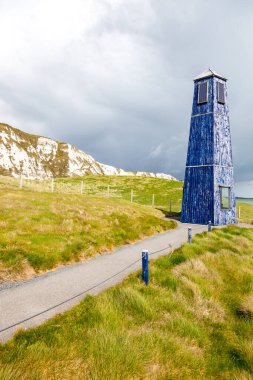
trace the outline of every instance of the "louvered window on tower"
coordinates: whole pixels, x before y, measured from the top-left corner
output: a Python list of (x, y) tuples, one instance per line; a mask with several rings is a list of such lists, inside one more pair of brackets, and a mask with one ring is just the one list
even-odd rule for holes
[(205, 103), (207, 103), (208, 99), (208, 83), (207, 81), (198, 84), (198, 104)]
[(217, 85), (217, 89), (218, 95), (217, 93), (218, 101), (219, 103), (224, 104), (225, 102), (224, 86), (224, 84), (220, 82), (218, 82)]

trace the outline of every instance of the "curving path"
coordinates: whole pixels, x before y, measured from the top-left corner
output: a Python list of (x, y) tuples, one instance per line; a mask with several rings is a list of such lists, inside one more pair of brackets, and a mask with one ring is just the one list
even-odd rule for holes
[[(150, 258), (154, 258), (168, 253), (182, 244), (187, 241), (187, 231), (189, 225), (178, 223), (178, 228), (161, 233), (152, 237), (146, 238), (134, 244), (123, 246), (110, 253), (103, 254), (97, 257), (78, 264), (65, 267), (19, 284), (10, 288), (1, 290), (0, 293), (0, 341), (3, 342), (11, 338), (16, 331), (21, 328), (26, 329), (41, 324), (58, 313), (63, 312), (79, 302), (87, 294), (96, 294), (109, 287), (121, 281), (131, 272), (138, 270), (141, 266), (141, 253), (143, 249), (147, 249), (151, 253), (155, 252)], [(193, 235), (207, 230), (207, 226), (195, 225), (191, 225)]]

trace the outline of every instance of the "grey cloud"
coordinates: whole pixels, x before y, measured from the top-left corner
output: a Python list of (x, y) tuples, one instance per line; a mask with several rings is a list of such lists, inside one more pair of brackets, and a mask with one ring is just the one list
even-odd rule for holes
[(75, 0), (70, 4), (67, 0), (43, 1), (22, 0), (22, 8), (18, 0), (0, 3), (0, 40), (2, 56), (6, 59), (0, 63), (0, 106), (1, 120), (21, 129), (69, 142), (91, 154), (100, 161), (130, 170), (149, 170), (169, 173), (183, 179), (188, 138), (193, 88), (192, 78), (209, 66), (228, 77), (230, 113), (236, 182), (253, 180), (252, 160), (253, 118), (251, 111), (253, 100), (252, 86), (253, 78), (252, 65), (253, 5), (251, 1), (215, 0), (211, 3), (200, 0), (187, 1), (157, 0), (108, 0), (88, 2)]

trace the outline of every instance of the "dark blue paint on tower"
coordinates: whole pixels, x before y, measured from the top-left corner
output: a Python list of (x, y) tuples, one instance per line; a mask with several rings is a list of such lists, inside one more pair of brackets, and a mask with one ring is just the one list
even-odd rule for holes
[(206, 224), (211, 221), (213, 225), (222, 225), (232, 223), (237, 223), (236, 216), (236, 207), (234, 189), (232, 154), (229, 118), (229, 113), (227, 101), (227, 90), (226, 79), (209, 69), (194, 79), (194, 92), (190, 131), (185, 176), (181, 220), (183, 222), (189, 223)]

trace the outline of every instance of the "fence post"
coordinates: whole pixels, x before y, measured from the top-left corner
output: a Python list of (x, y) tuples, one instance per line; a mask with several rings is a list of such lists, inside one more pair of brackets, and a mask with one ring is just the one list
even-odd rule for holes
[(54, 177), (52, 177), (51, 187), (51, 191), (54, 192)]
[(241, 206), (239, 206), (238, 209), (238, 217), (240, 220), (241, 216)]
[(131, 190), (131, 204), (133, 201), (133, 190)]
[(22, 189), (23, 185), (23, 178), (21, 173), (20, 178), (19, 188)]
[(152, 194), (152, 206), (154, 209), (155, 203), (155, 194)]
[(208, 224), (208, 232), (211, 232), (212, 228), (211, 221), (209, 221)]
[(80, 193), (83, 194), (83, 181), (81, 181), (81, 188)]
[(192, 241), (192, 228), (190, 227), (188, 227), (188, 243), (191, 243)]
[(169, 207), (170, 207), (169, 215), (172, 216), (172, 202), (170, 197)]
[(142, 279), (145, 283), (147, 287), (149, 280), (149, 273), (148, 260), (148, 256), (149, 254), (147, 250), (143, 250), (142, 253)]

